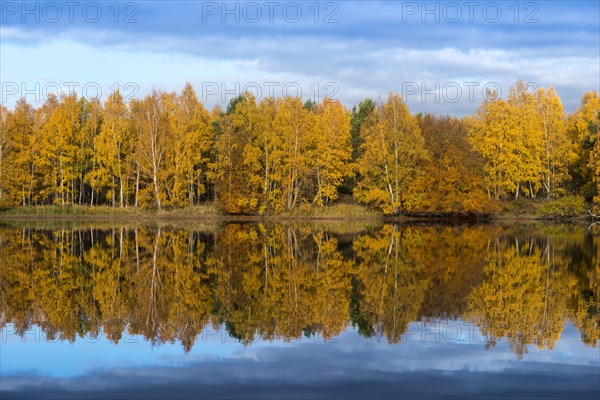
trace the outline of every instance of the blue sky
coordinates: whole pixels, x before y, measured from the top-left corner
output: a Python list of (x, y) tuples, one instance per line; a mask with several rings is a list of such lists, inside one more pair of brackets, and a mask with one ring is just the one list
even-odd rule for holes
[(111, 2), (21, 2), (1, 1), (0, 60), (1, 102), (10, 108), (23, 94), (31, 104), (43, 101), (47, 92), (68, 92), (73, 86), (78, 93), (91, 97), (100, 94), (104, 97), (118, 86), (127, 98), (142, 96), (155, 89), (180, 91), (187, 80), (193, 84), (202, 100), (210, 107), (227, 102), (243, 88), (262, 96), (300, 95), (317, 100), (329, 95), (350, 106), (367, 97), (386, 97), (389, 92), (403, 92), (411, 110), (460, 115), (471, 114), (482, 100), (485, 87), (499, 88), (503, 96), (517, 79), (521, 79), (535, 86), (555, 86), (569, 112), (576, 108), (584, 91), (600, 89), (600, 4), (596, 1), (421, 2), (403, 1), (296, 1), (251, 2), (151, 1)]

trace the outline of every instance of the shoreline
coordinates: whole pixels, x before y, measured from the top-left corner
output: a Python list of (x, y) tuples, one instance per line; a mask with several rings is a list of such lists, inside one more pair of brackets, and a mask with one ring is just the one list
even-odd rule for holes
[(530, 213), (516, 214), (508, 212), (500, 212), (485, 214), (420, 213), (399, 215), (385, 215), (379, 211), (372, 211), (361, 207), (361, 212), (354, 215), (344, 215), (334, 210), (320, 209), (311, 211), (287, 214), (255, 215), (228, 214), (212, 211), (179, 209), (159, 211), (153, 210), (129, 209), (94, 209), (86, 207), (77, 208), (45, 207), (41, 209), (31, 208), (24, 212), (19, 209), (5, 209), (0, 211), (0, 222), (25, 221), (66, 221), (141, 222), (176, 222), (180, 221), (199, 222), (268, 222), (272, 223), (283, 222), (370, 222), (393, 223), (453, 223), (457, 224), (470, 223), (521, 222), (576, 223), (594, 222), (594, 218), (587, 214), (571, 217), (558, 216), (544, 217)]

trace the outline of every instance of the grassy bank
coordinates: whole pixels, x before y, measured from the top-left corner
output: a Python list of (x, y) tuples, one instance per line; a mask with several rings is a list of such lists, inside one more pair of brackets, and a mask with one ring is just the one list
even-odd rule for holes
[(300, 208), (296, 210), (279, 214), (267, 216), (267, 218), (298, 219), (367, 219), (379, 219), (383, 217), (383, 213), (377, 210), (371, 209), (360, 205), (340, 203), (341, 204), (334, 204), (329, 206)]
[(0, 209), (0, 219), (83, 219), (116, 219), (120, 220), (135, 219), (148, 219), (167, 220), (192, 219), (254, 220), (333, 220), (356, 219), (378, 219), (382, 217), (382, 213), (359, 205), (340, 204), (324, 207), (309, 207), (279, 214), (257, 215), (238, 215), (226, 214), (218, 205), (208, 203), (203, 205), (190, 207), (157, 210), (153, 209), (142, 209), (131, 207), (126, 208), (102, 206), (46, 206), (20, 207)]
[(406, 221), (454, 221), (527, 220), (573, 220), (589, 218), (588, 210), (592, 206), (585, 204), (584, 200), (573, 195), (554, 200), (536, 199), (523, 199), (501, 203), (500, 211), (488, 214), (434, 213), (416, 213), (399, 216), (384, 216), (381, 211), (356, 204), (340, 203), (323, 207), (302, 207), (294, 211), (277, 214), (255, 215), (235, 215), (227, 214), (216, 203), (208, 203), (198, 206), (160, 210), (129, 207), (124, 208), (104, 206), (48, 206), (20, 207), (0, 209), (0, 220), (34, 219), (77, 220), (143, 220), (211, 220), (240, 221), (333, 220), (369, 220)]
[(22, 218), (33, 219), (39, 218), (44, 219), (75, 219), (79, 218), (92, 219), (169, 219), (192, 218), (219, 218), (224, 215), (220, 208), (212, 204), (177, 209), (163, 210), (151, 210), (132, 207), (86, 206), (46, 206), (20, 207), (0, 209), (0, 219)]
[(22, 207), (7, 209), (0, 209), (0, 227), (40, 229), (91, 229), (133, 229), (149, 226), (191, 230), (212, 233), (220, 231), (224, 224), (232, 222), (252, 222), (270, 224), (289, 224), (298, 227), (309, 227), (314, 230), (321, 230), (337, 234), (357, 234), (370, 227), (379, 226), (383, 221), (382, 214), (359, 206), (339, 205), (302, 210), (292, 213), (260, 216), (254, 215), (227, 215), (218, 206), (207, 205), (168, 210), (146, 210), (131, 208), (93, 207), (86, 206), (62, 207), (56, 206)]

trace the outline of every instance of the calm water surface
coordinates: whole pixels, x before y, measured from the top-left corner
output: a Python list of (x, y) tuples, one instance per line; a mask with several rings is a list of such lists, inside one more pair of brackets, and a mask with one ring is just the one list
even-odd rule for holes
[(527, 225), (415, 226), (332, 223), (281, 224), (149, 225), (59, 224), (42, 222), (0, 227), (0, 398), (25, 398), (150, 398), (421, 398), (597, 398), (600, 394), (600, 226), (531, 224)]

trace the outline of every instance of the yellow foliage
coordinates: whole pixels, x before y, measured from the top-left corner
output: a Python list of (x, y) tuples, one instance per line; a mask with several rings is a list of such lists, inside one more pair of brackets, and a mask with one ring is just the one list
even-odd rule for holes
[(422, 173), (422, 168), (428, 157), (423, 137), (415, 117), (409, 113), (408, 108), (399, 95), (390, 94), (386, 103), (380, 105), (374, 109), (361, 129), (361, 133), (363, 137), (362, 154), (358, 161), (358, 167), (360, 179), (355, 190), (355, 195), (359, 201), (381, 207), (386, 214), (398, 214), (402, 211), (411, 210), (414, 206), (414, 199), (418, 194), (419, 188), (412, 190), (412, 184)]
[(597, 92), (585, 93), (581, 107), (567, 120), (560, 99), (553, 88), (540, 88), (532, 92), (518, 81), (506, 100), (489, 97), (474, 115), (463, 120), (412, 115), (398, 94), (392, 94), (380, 105), (367, 98), (352, 115), (339, 101), (327, 98), (317, 103), (294, 97), (256, 99), (247, 92), (233, 99), (225, 111), (218, 108), (209, 113), (188, 82), (180, 93), (153, 92), (142, 99), (133, 99), (127, 104), (119, 92), (112, 93), (103, 103), (78, 97), (75, 93), (59, 98), (52, 95), (36, 110), (21, 99), (11, 111), (0, 107), (0, 207), (51, 205), (68, 206), (88, 204), (118, 207), (168, 208), (194, 206), (207, 201), (218, 201), (227, 213), (272, 214), (295, 212), (340, 201), (346, 203), (351, 192), (356, 200), (390, 214), (413, 212), (446, 213), (488, 213), (496, 209), (496, 200), (525, 195), (554, 197), (576, 193), (600, 204), (600, 142), (598, 134), (600, 102)]

